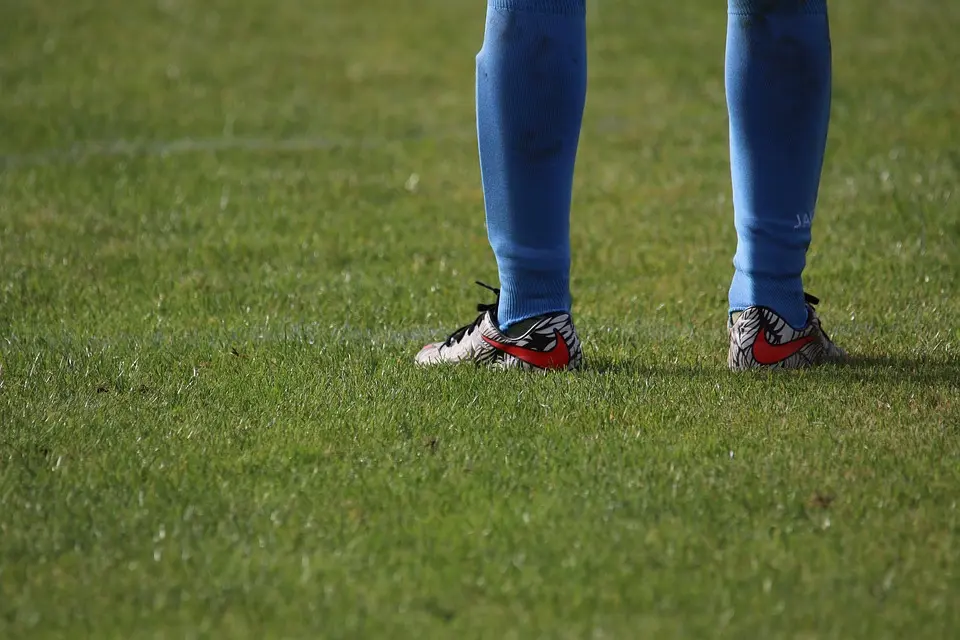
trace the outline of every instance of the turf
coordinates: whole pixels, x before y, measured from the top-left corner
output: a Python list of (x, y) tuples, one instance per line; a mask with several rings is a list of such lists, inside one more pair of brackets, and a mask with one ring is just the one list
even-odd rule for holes
[(575, 191), (573, 289), (588, 369), (577, 375), (525, 375), (472, 369), (415, 370), (409, 360), (422, 343), (472, 319), (472, 303), (485, 297), (472, 280), (497, 280), (483, 225), (473, 118), (473, 58), (482, 37), (483, 3), (461, 0), (355, 1), (6, 0), (0, 17), (0, 637), (492, 637), (946, 638), (960, 626), (960, 286), (960, 106), (955, 93), (960, 5), (952, 1), (843, 0), (832, 7), (835, 72), (834, 117), (807, 278), (831, 335), (859, 357), (855, 365), (782, 375), (732, 375), (725, 370), (724, 304), (733, 246), (722, 79), (724, 13), (720, 2), (602, 0), (590, 5), (590, 90)]

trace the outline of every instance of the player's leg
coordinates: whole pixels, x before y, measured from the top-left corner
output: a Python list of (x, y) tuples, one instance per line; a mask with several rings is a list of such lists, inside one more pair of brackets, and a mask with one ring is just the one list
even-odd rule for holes
[(555, 311), (570, 311), (569, 276), (570, 261), (569, 218), (573, 175), (586, 87), (586, 58), (584, 0), (490, 0), (483, 47), (477, 58), (477, 108), (479, 143), (489, 239), (497, 260), (501, 285), (499, 321), (503, 329), (521, 320)]
[(496, 308), (484, 308), (478, 321), (451, 336), (446, 342), (427, 345), (418, 356), (418, 362), (427, 363), (467, 360), (544, 368), (577, 366), (581, 350), (570, 317), (569, 271), (570, 267), (569, 221), (573, 175), (586, 91), (585, 0), (488, 0), (484, 43), (477, 57), (477, 125), (488, 235), (497, 261), (501, 287)]
[(729, 294), (731, 325), (730, 367), (736, 369), (770, 366), (792, 367), (813, 364), (842, 354), (822, 332), (809, 297), (805, 297), (802, 278), (818, 194), (829, 118), (831, 94), (831, 50), (826, 0), (728, 0), (726, 84), (730, 126), (730, 153), (738, 247), (734, 260), (735, 272)]

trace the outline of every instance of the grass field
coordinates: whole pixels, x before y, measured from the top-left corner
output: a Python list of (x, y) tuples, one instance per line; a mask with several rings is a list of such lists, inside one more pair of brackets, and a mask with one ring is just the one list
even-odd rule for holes
[(0, 19), (0, 637), (896, 638), (950, 637), (960, 626), (960, 107), (957, 90), (960, 4), (952, 0), (840, 0), (832, 8), (835, 73), (834, 117), (807, 281), (832, 336), (860, 358), (855, 365), (784, 375), (732, 375), (726, 371), (725, 300), (735, 239), (729, 193), (722, 69), (725, 14), (721, 2), (597, 0), (589, 8), (591, 79), (573, 213), (575, 311), (589, 368), (580, 374), (537, 376), (472, 369), (415, 370), (409, 361), (422, 343), (468, 321), (482, 293), (472, 280), (497, 281), (484, 230), (473, 117), (473, 57), (481, 43), (484, 7), (480, 0), (359, 1), (175, 0), (4, 0)]

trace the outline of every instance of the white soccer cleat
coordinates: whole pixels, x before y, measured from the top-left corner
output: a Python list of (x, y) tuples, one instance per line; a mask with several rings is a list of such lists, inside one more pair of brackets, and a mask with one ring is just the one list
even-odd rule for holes
[(835, 344), (822, 329), (820, 320), (813, 306), (820, 301), (815, 297), (805, 293), (809, 317), (806, 326), (799, 330), (792, 328), (777, 313), (766, 307), (751, 307), (740, 313), (729, 325), (729, 338), (728, 367), (735, 371), (764, 368), (798, 369), (830, 362), (840, 362), (846, 359), (847, 353)]
[[(490, 304), (477, 304), (479, 315), (474, 322), (455, 331), (444, 341), (425, 345), (417, 355), (414, 361), (419, 365), (466, 362), (508, 368), (519, 368), (529, 370), (571, 370), (579, 367), (582, 360), (581, 344), (569, 313), (547, 314), (531, 321), (531, 325), (519, 337), (510, 337), (499, 330), (496, 314), (498, 302)], [(499, 290), (479, 282), (476, 283), (494, 292), (499, 302)]]

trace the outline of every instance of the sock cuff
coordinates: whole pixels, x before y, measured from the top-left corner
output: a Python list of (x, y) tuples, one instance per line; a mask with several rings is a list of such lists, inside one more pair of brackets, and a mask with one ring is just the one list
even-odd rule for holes
[(524, 12), (558, 15), (580, 16), (585, 15), (586, 0), (487, 0), (490, 8), (503, 11)]
[(768, 14), (810, 14), (814, 15), (827, 13), (827, 0), (728, 0), (728, 11), (729, 15), (754, 16)]

